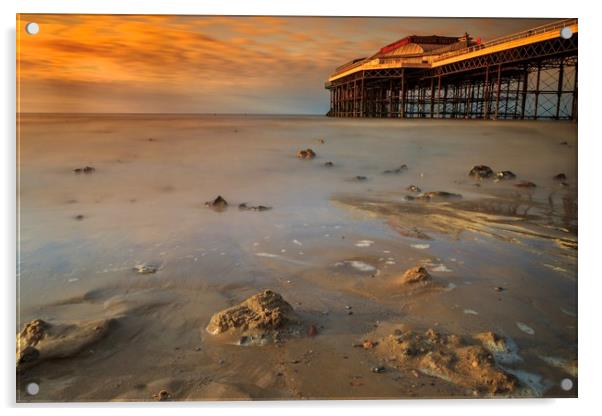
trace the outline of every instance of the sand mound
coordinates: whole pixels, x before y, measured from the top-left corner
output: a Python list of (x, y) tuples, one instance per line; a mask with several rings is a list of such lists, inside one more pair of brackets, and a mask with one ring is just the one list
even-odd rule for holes
[(243, 331), (252, 330), (258, 330), (262, 331), (273, 330), (281, 328), (287, 324), (299, 322), (291, 305), (284, 300), (281, 295), (269, 290), (265, 291), (252, 296), (241, 303), (237, 305), (217, 313), (212, 317), (206, 330), (212, 334), (219, 334), (234, 329)]
[(430, 329), (423, 334), (411, 331), (407, 331), (398, 335), (390, 335), (380, 340), (374, 350), (376, 354), (398, 363), (400, 367), (407, 369), (415, 369), (425, 374), (443, 379), (457, 385), (468, 388), (479, 394), (495, 394), (512, 392), (517, 387), (517, 380), (496, 366), (492, 354), (480, 344), (466, 342), (456, 335), (443, 335)]
[(92, 321), (86, 321), (74, 323), (62, 323), (52, 324), (39, 318), (28, 323), (17, 337), (17, 369), (23, 369), (35, 365), (44, 360), (59, 358), (67, 358), (75, 355), (85, 348), (104, 337), (108, 333), (110, 326), (113, 321), (109, 319)]

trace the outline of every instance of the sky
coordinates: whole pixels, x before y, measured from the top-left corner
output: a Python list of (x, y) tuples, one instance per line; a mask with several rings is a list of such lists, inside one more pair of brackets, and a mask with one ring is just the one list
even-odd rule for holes
[[(209, 113), (326, 114), (329, 104), (329, 94), (323, 84), (334, 68), (352, 59), (371, 55), (383, 46), (408, 35), (432, 35), (461, 36), (465, 32), (484, 41), (548, 23), (551, 19), (370, 18), (190, 16), (145, 15), (19, 15), (17, 42), (18, 110), (22, 112), (155, 113)], [(27, 22), (38, 22), (40, 30), (35, 37), (24, 33)]]

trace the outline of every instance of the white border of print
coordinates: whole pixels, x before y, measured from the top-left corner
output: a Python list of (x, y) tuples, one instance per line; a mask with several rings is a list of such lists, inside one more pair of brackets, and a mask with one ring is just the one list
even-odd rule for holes
[[(2, 71), (1, 125), (5, 132), (0, 164), (3, 232), (1, 255), (4, 309), (1, 346), (2, 350), (1, 405), (8, 408), (8, 414), (15, 412), (49, 416), (70, 414), (105, 415), (109, 412), (114, 413), (157, 415), (173, 411), (184, 414), (235, 414), (244, 411), (246, 416), (277, 414), (298, 415), (331, 413), (337, 408), (344, 416), (377, 412), (386, 414), (413, 413), (423, 414), (440, 413), (465, 416), (471, 414), (506, 415), (510, 413), (543, 412), (549, 415), (587, 414), (599, 406), (600, 369), (599, 349), (602, 342), (599, 322), (602, 286), (598, 256), (600, 221), (598, 212), (601, 206), (600, 189), (602, 169), (598, 166), (602, 140), (599, 130), (600, 122), (593, 117), (599, 106), (594, 97), (600, 88), (598, 73), (601, 69), (598, 39), (602, 39), (600, 15), (595, 11), (595, 2), (584, 3), (550, 0), (544, 2), (530, 2), (522, 0), (506, 0), (502, 2), (431, 0), (427, 2), (406, 2), (322, 0), (289, 1), (267, 0), (237, 0), (206, 2), (183, 0), (162, 1), (116, 0), (4, 0), (0, 3), (3, 34)], [(356, 401), (307, 401), (234, 403), (230, 402), (190, 403), (15, 405), (14, 355), (15, 315), (15, 214), (15, 16), (17, 12), (28, 13), (210, 14), (261, 15), (427, 16), (448, 17), (576, 17), (580, 18), (579, 107), (579, 224), (579, 395), (580, 399), (468, 400)]]

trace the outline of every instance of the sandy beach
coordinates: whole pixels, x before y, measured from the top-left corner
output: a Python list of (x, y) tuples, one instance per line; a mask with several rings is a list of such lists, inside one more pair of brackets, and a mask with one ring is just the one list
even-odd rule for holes
[[(295, 116), (21, 114), (18, 134), (19, 214), (17, 335), (34, 319), (81, 328), (92, 324), (97, 335), (81, 348), (17, 371), (17, 401), (152, 401), (164, 390), (170, 400), (331, 399), (375, 398), (380, 399), (495, 397), (577, 397), (577, 124), (569, 122), (351, 119)], [(238, 332), (213, 335), (206, 329), (213, 315), (267, 289), (279, 294), (292, 308), (298, 321), (284, 338), (251, 343)], [(516, 174), (516, 179), (474, 178), (468, 173), (477, 164)], [(402, 275), (412, 267), (422, 267), (431, 278), (418, 285), (403, 284)], [(505, 341), (500, 351), (488, 347), (479, 335), (492, 332)], [(453, 362), (485, 348), (488, 354), (467, 360), (468, 370)], [(389, 342), (412, 344), (404, 359)], [(25, 395), (25, 387), (33, 381), (41, 386), (38, 396)], [(219, 195), (229, 204), (221, 210), (207, 206)], [(310, 147), (316, 158), (299, 160), (296, 152)], [(568, 378), (575, 384), (569, 392), (561, 389), (561, 380)], [(442, 364), (432, 357), (454, 358)], [(491, 388), (490, 378), (504, 381)], [(94, 171), (73, 172), (88, 166)]]

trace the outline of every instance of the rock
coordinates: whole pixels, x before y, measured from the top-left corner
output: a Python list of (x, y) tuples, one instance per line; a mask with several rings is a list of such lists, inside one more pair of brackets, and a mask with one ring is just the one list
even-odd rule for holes
[(513, 185), (516, 187), (523, 188), (535, 188), (536, 186), (537, 185), (532, 182), (528, 181), (521, 181)]
[(567, 178), (565, 174), (563, 173), (559, 173), (553, 177), (554, 180), (559, 181), (566, 181)]
[(324, 166), (327, 167), (333, 167), (334, 165), (335, 164), (331, 161), (328, 161), (324, 163)]
[(484, 165), (476, 165), (470, 170), (469, 175), (469, 176), (473, 177), (482, 178), (489, 178), (494, 175), (494, 173), (492, 169), (488, 166)]
[(141, 265), (137, 265), (132, 269), (138, 273), (143, 274), (153, 274), (157, 272), (158, 271), (158, 267), (154, 265), (146, 264), (139, 264)]
[(501, 364), (511, 364), (522, 361), (524, 360), (518, 353), (518, 347), (514, 341), (510, 338), (506, 338), (491, 331), (487, 331), (475, 335), (474, 339), (480, 342), (483, 347), (492, 354), (495, 361)]
[(416, 266), (405, 271), (400, 280), (400, 283), (404, 285), (419, 283), (426, 282), (431, 280), (431, 276), (425, 268), (421, 266)]
[(17, 367), (27, 365), (27, 363), (32, 363), (39, 359), (41, 353), (36, 348), (31, 346), (27, 346), (18, 354), (17, 361)]
[(171, 397), (170, 393), (165, 390), (161, 390), (158, 394), (154, 394), (153, 397), (154, 398), (158, 401), (166, 401), (170, 399)]
[(23, 370), (46, 360), (62, 358), (68, 358), (74, 356), (92, 344), (103, 338), (108, 332), (114, 320), (108, 319), (70, 323), (60, 323), (52, 324), (39, 318), (26, 324), (24, 328), (17, 336), (17, 358), (16, 365), (18, 370)]
[(378, 344), (378, 343), (367, 339), (363, 341), (361, 345), (363, 349), (371, 349), (377, 346)]
[(77, 168), (73, 170), (73, 172), (78, 174), (80, 173), (84, 173), (89, 174), (95, 172), (96, 169), (94, 167), (88, 166), (83, 167), (85, 168)]
[(265, 331), (276, 330), (290, 323), (299, 323), (298, 319), (291, 305), (284, 300), (281, 295), (270, 290), (266, 290), (249, 298), (237, 305), (226, 309), (213, 315), (206, 329), (211, 334), (218, 334), (233, 330), (247, 331), (252, 330)]
[(421, 193), (421, 194), (417, 196), (417, 199), (425, 200), (440, 199), (458, 199), (463, 197), (459, 194), (452, 193), (444, 191), (433, 191), (431, 192)]
[(443, 379), (457, 385), (475, 390), (479, 393), (512, 393), (518, 384), (516, 378), (497, 367), (491, 353), (473, 340), (469, 344), (458, 336), (453, 334), (447, 335), (439, 333), (431, 329), (423, 335), (413, 331), (405, 331), (402, 336), (390, 335), (382, 339), (374, 352), (380, 357), (393, 358), (397, 363), (396, 367), (403, 371), (416, 369), (425, 374)]
[(500, 171), (496, 173), (496, 178), (499, 180), (512, 180), (516, 178), (516, 176), (513, 172), (506, 170), (502, 171)]
[(504, 338), (491, 331), (487, 331), (482, 333), (477, 334), (474, 338), (480, 341), (484, 346), (486, 348), (490, 351), (495, 351), (502, 352), (507, 350), (506, 342)]
[(409, 185), (406, 189), (407, 191), (419, 193), (422, 192), (420, 188), (418, 186), (411, 184), (413, 185)]
[(316, 157), (316, 153), (311, 149), (309, 148), (307, 149), (298, 151), (296, 156), (300, 159), (312, 159)]
[(373, 373), (384, 373), (386, 369), (382, 366), (375, 366), (377, 367), (373, 367), (372, 370)]
[(205, 202), (205, 206), (212, 208), (217, 211), (222, 211), (226, 209), (228, 205), (227, 201), (220, 195), (218, 195), (213, 201), (209, 201)]
[(408, 169), (407, 167), (408, 166), (404, 164), (395, 169), (383, 171), (383, 174), (398, 174)]
[(503, 287), (502, 287), (496, 286), (498, 287), (494, 287), (494, 290), (497, 292), (501, 292), (505, 290)]
[(272, 209), (271, 207), (267, 206), (260, 205), (254, 206), (249, 206), (245, 203), (242, 203), (238, 205), (239, 210), (248, 211), (266, 211)]
[(367, 177), (365, 176), (361, 176), (359, 175), (354, 177), (354, 180), (358, 181), (362, 181), (367, 180)]
[(79, 214), (75, 216), (74, 219), (80, 221), (84, 219), (84, 215)]
[(243, 346), (251, 344), (252, 340), (253, 340), (251, 336), (244, 335), (239, 339), (238, 344)]

